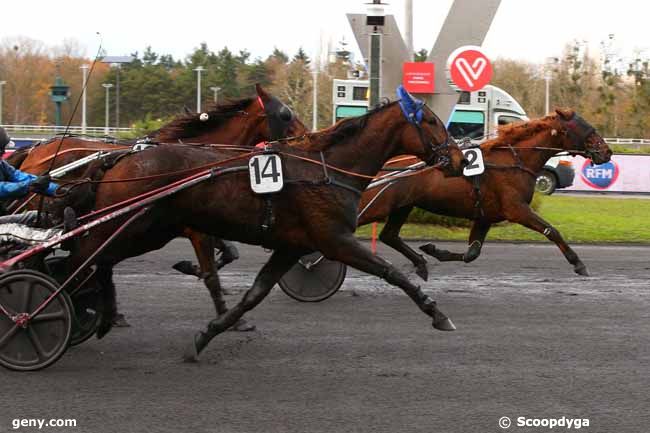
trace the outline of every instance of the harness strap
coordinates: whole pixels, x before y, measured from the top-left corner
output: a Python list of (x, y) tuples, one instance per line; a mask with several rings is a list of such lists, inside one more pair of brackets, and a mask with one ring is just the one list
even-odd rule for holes
[[(343, 182), (341, 182), (333, 178), (329, 175), (328, 168), (334, 168), (326, 163), (324, 155), (322, 151), (320, 151), (320, 164), (323, 170), (323, 178), (319, 180), (315, 181), (309, 180), (291, 180), (285, 181), (285, 183), (300, 184), (313, 185), (311, 186), (331, 185), (336, 186), (347, 190), (352, 192), (356, 195), (360, 197), (363, 192), (356, 188)], [(286, 154), (284, 155), (294, 156), (290, 154)], [(311, 162), (313, 162), (313, 160), (306, 159)]]
[(272, 199), (271, 195), (267, 194), (264, 197), (264, 208), (262, 216), (262, 221), (260, 226), (262, 242), (262, 245), (268, 244), (269, 238), (270, 233), (274, 225), (275, 221), (275, 216), (273, 212), (273, 206)]

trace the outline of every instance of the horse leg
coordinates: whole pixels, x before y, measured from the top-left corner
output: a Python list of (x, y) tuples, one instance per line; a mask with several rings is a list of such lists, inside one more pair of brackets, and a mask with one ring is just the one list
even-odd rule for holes
[(447, 250), (437, 249), (433, 243), (429, 243), (418, 247), (425, 253), (434, 257), (438, 260), (443, 262), (450, 261), (461, 261), (468, 263), (479, 257), (483, 245), (491, 224), (487, 222), (479, 220), (474, 220), (470, 233), (468, 250), (464, 253), (454, 253)]
[[(214, 249), (222, 254), (215, 263), (217, 270), (240, 258), (238, 250), (232, 242), (217, 238), (213, 238)], [(190, 261), (180, 261), (172, 266), (174, 269), (184, 274), (195, 276), (202, 279), (202, 272), (201, 267), (194, 264)], [(185, 235), (191, 239), (192, 230), (186, 230)]]
[(517, 223), (542, 234), (548, 239), (556, 244), (570, 264), (574, 265), (574, 272), (583, 276), (589, 276), (587, 269), (583, 262), (580, 260), (578, 256), (566, 242), (561, 235), (551, 224), (547, 222), (532, 209), (527, 205), (516, 208), (518, 210), (507, 215), (508, 221)]
[(419, 287), (413, 284), (390, 263), (374, 254), (358, 242), (351, 234), (342, 238), (333, 239), (331, 243), (325, 247), (321, 246), (321, 250), (327, 258), (345, 263), (362, 271), (379, 277), (391, 284), (401, 288), (418, 306), (422, 311), (433, 319), (433, 327), (440, 330), (451, 331), (456, 329), (451, 320), (437, 308), (436, 301), (425, 295)]
[(218, 238), (213, 238), (214, 240), (215, 249), (219, 250), (221, 253), (221, 255), (216, 262), (217, 269), (220, 269), (226, 265), (240, 258), (237, 248), (234, 245), (234, 244), (228, 241)]
[(411, 206), (398, 209), (389, 215), (385, 225), (380, 234), (379, 238), (382, 242), (396, 250), (409, 259), (416, 268), (416, 274), (426, 281), (428, 277), (427, 262), (423, 255), (419, 254), (404, 242), (399, 235), (401, 229), (413, 207)]
[(103, 338), (111, 329), (115, 325), (114, 318), (118, 316), (117, 307), (115, 286), (112, 279), (113, 275), (112, 265), (100, 264), (98, 262), (95, 275), (97, 283), (100, 287), (100, 308), (102, 312), (102, 317), (100, 322), (97, 327), (96, 334), (98, 339)]
[[(199, 277), (203, 279), (204, 283), (210, 294), (214, 305), (217, 318), (228, 310), (223, 295), (223, 291), (218, 274), (213, 252), (217, 239), (213, 237), (193, 231), (186, 231), (185, 234), (190, 239), (199, 263)], [(246, 332), (255, 330), (255, 325), (249, 323), (242, 317), (232, 328), (232, 330)]]
[(215, 336), (225, 331), (239, 320), (243, 316), (245, 312), (249, 311), (259, 304), (268, 294), (281, 277), (296, 263), (301, 256), (303, 252), (296, 251), (276, 250), (259, 272), (252, 286), (244, 295), (238, 304), (218, 317), (209, 322), (207, 329), (196, 334), (190, 347), (184, 354), (184, 360), (188, 362), (197, 360), (199, 354)]

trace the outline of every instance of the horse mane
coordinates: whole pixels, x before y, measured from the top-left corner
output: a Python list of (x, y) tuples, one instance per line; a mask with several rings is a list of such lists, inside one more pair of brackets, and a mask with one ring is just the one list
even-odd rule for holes
[(232, 101), (212, 107), (210, 110), (206, 111), (209, 117), (207, 121), (201, 121), (199, 117), (196, 113), (181, 115), (148, 136), (161, 141), (174, 141), (185, 138), (197, 136), (207, 129), (218, 128), (229, 118), (226, 114), (232, 114), (233, 112), (242, 111), (253, 102), (254, 98), (246, 98), (236, 101)]
[(556, 113), (545, 117), (524, 122), (520, 122), (499, 126), (497, 136), (485, 142), (481, 145), (481, 149), (488, 152), (495, 147), (521, 142), (530, 138), (541, 132), (557, 127), (555, 123), (558, 116)]
[[(343, 119), (328, 128), (319, 131), (306, 134), (305, 137), (309, 142), (308, 147), (309, 150), (323, 150), (337, 143), (353, 137), (366, 127), (369, 117), (376, 113), (380, 112), (395, 104), (399, 101), (395, 101), (390, 103), (378, 106), (360, 116)], [(302, 143), (297, 143), (299, 147)]]

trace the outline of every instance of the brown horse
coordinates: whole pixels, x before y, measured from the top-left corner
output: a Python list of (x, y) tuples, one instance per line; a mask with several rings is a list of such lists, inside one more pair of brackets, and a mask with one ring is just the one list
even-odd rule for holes
[[(181, 143), (201, 145), (217, 143), (222, 143), (234, 146), (251, 146), (260, 142), (285, 137), (305, 134), (306, 129), (300, 120), (291, 116), (290, 110), (276, 98), (263, 90), (260, 86), (256, 86), (258, 98), (247, 98), (215, 107), (207, 112), (207, 120), (202, 119), (198, 114), (188, 114), (177, 118), (145, 138), (155, 143)], [(41, 174), (53, 168), (57, 168), (101, 150), (105, 151), (124, 150), (130, 149), (134, 143), (107, 142), (99, 139), (89, 139), (73, 137), (56, 137), (44, 143), (12, 153), (7, 160), (13, 166), (29, 173)], [(83, 170), (71, 174), (70, 178), (77, 178)]]
[[(275, 250), (241, 301), (233, 308), (211, 321), (206, 331), (198, 333), (186, 358), (193, 360), (212, 338), (232, 325), (264, 298), (279, 279), (302, 255), (317, 249), (328, 257), (380, 277), (404, 290), (433, 321), (434, 328), (453, 331), (454, 325), (437, 307), (435, 302), (409, 281), (389, 263), (373, 254), (354, 238), (357, 217), (356, 212), (361, 192), (389, 158), (402, 154), (413, 154), (432, 164), (439, 162), (448, 171), (459, 172), (465, 162), (461, 152), (449, 137), (443, 123), (427, 108), (405, 94), (402, 100), (372, 111), (362, 117), (346, 120), (325, 131), (275, 143), (272, 150), (280, 155), (286, 184), (281, 192), (264, 196), (252, 193), (249, 174), (240, 172), (194, 186), (154, 205), (146, 216), (133, 223), (96, 259), (98, 264), (108, 269), (123, 260), (163, 246), (188, 226), (202, 232), (229, 239), (263, 246)], [(242, 156), (225, 151), (217, 154), (194, 148), (174, 146), (160, 146), (122, 160), (107, 173), (97, 190), (96, 207), (102, 208), (177, 180), (179, 175), (173, 173), (213, 161), (227, 167), (247, 165), (249, 158), (223, 163), (230, 158)], [(121, 221), (115, 221), (99, 227), (81, 240), (80, 250), (73, 254), (70, 265), (73, 269), (114, 232)], [(137, 176), (159, 176), (146, 182), (119, 182)], [(110, 322), (103, 321), (98, 330), (100, 336), (110, 329)], [(111, 294), (105, 291), (104, 301), (107, 308), (111, 308)], [(401, 110), (414, 115), (405, 116)]]
[[(301, 135), (306, 132), (306, 128), (283, 103), (256, 85), (257, 97), (244, 99), (215, 107), (205, 113), (208, 117), (190, 114), (179, 117), (150, 135), (151, 142), (185, 143), (200, 146), (215, 143), (226, 143), (230, 146), (250, 147), (260, 142), (288, 136)], [(51, 166), (55, 153), (60, 149), (54, 161), (53, 168), (57, 168), (100, 150), (130, 150), (131, 146), (116, 145), (97, 140), (87, 140), (74, 137), (55, 138), (55, 139), (23, 151), (15, 152), (11, 155), (12, 162), (22, 170), (37, 174), (45, 173)], [(191, 241), (199, 262), (199, 273), (211, 295), (217, 312), (225, 310), (216, 274), (214, 251), (215, 247), (224, 250), (225, 244), (220, 240), (203, 234), (188, 227), (183, 230), (182, 235)], [(99, 177), (104, 170), (100, 161), (74, 171), (65, 176), (64, 180), (72, 180), (90, 175)], [(100, 266), (97, 270), (100, 279), (110, 290), (114, 290), (111, 270)], [(32, 209), (38, 208), (38, 199), (29, 204)], [(49, 209), (56, 200), (52, 200), (45, 209)], [(248, 329), (245, 324), (241, 329)]]
[[(468, 250), (464, 253), (454, 253), (436, 248), (432, 243), (421, 246), (421, 250), (441, 261), (456, 261), (471, 262), (477, 258), (491, 225), (503, 221), (517, 223), (542, 234), (557, 245), (579, 275), (588, 275), (586, 267), (553, 226), (538, 215), (530, 206), (534, 191), (536, 177), (548, 159), (563, 150), (571, 154), (584, 154), (597, 164), (609, 161), (612, 152), (593, 127), (570, 110), (557, 110), (553, 115), (528, 122), (500, 127), (499, 136), (480, 145), (484, 157), (486, 170), (479, 178), (477, 184), (473, 179), (465, 177), (446, 178), (437, 170), (426, 169), (416, 175), (406, 177), (393, 183), (373, 202), (382, 187), (372, 188), (363, 194), (359, 210), (364, 210), (359, 219), (360, 225), (387, 219), (386, 224), (379, 237), (385, 243), (405, 255), (416, 267), (417, 274), (426, 280), (428, 275), (425, 258), (413, 250), (399, 237), (400, 230), (412, 209), (416, 207), (438, 214), (471, 219), (473, 223), (470, 234)], [(397, 165), (413, 164), (414, 160), (401, 160)]]

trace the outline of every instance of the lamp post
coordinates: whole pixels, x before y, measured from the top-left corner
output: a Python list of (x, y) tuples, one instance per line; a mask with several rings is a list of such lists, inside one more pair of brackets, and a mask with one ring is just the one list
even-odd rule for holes
[(130, 63), (134, 61), (136, 57), (128, 56), (107, 56), (103, 57), (102, 62), (108, 64), (112, 67), (115, 66), (116, 68), (116, 129), (120, 127), (120, 76), (121, 64)]
[(366, 25), (372, 27), (370, 34), (370, 51), (369, 60), (370, 72), (369, 83), (370, 91), (369, 106), (371, 109), (378, 105), (380, 98), (381, 78), (380, 80), (381, 68), (381, 39), (382, 35), (380, 29), (385, 25), (385, 12), (384, 8), (385, 4), (381, 3), (381, 0), (373, 0), (373, 2), (368, 4), (366, 20)]
[(550, 110), (550, 83), (552, 76), (552, 69), (556, 66), (559, 61), (559, 59), (555, 57), (548, 57), (546, 60), (544, 69), (545, 91), (545, 114), (548, 114)]
[(109, 83), (105, 83), (101, 85), (106, 89), (105, 104), (105, 135), (109, 135), (109, 98), (110, 96), (109, 91), (113, 86), (113, 84)]
[(214, 95), (214, 103), (216, 107), (218, 100), (218, 93), (221, 89), (221, 88), (217, 86), (213, 86), (209, 88), (213, 91)]
[[(366, 26), (371, 27), (370, 35), (369, 68), (369, 109), (373, 109), (379, 104), (381, 84), (381, 52), (382, 36), (381, 29), (385, 24), (385, 10), (381, 0), (373, 0), (372, 3), (367, 4), (366, 22)], [(376, 255), (377, 247), (376, 241), (377, 237), (377, 224), (373, 222), (372, 229), (372, 234), (371, 251)]]
[(86, 134), (87, 120), (86, 114), (87, 112), (87, 101), (86, 94), (87, 76), (89, 65), (85, 64), (79, 67), (82, 71), (82, 118), (81, 122), (82, 134), (84, 135)]
[(312, 102), (313, 106), (312, 130), (317, 132), (318, 128), (318, 70), (316, 66), (312, 72), (313, 76), (313, 90), (312, 94), (313, 98)]
[(6, 83), (6, 81), (0, 81), (0, 125), (2, 125), (3, 103), (3, 87)]
[(199, 66), (193, 70), (197, 72), (197, 113), (201, 113), (201, 73), (206, 70), (203, 66)]

